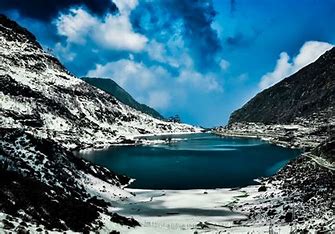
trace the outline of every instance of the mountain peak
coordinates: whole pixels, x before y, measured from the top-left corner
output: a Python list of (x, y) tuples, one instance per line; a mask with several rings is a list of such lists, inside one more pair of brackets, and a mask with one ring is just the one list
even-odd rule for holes
[(4, 14), (0, 14), (0, 24), (2, 28), (1, 31), (2, 35), (9, 41), (14, 41), (23, 42), (28, 41), (36, 46), (41, 49), (42, 49), (41, 45), (38, 43), (35, 36), (25, 28), (21, 26), (14, 21), (10, 19), (6, 16)]

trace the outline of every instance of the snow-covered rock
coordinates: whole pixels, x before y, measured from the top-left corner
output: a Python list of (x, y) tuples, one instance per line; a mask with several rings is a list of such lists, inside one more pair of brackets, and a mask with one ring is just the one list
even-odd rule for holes
[[(0, 188), (0, 217), (3, 224), (18, 231), (27, 228), (27, 223), (42, 224), (45, 229), (58, 231), (69, 230), (79, 231), (98, 230), (102, 224), (99, 218), (103, 216), (110, 221), (130, 226), (139, 225), (135, 220), (122, 217), (108, 210), (113, 200), (132, 195), (121, 188), (131, 180), (124, 176), (117, 175), (105, 168), (92, 164), (74, 156), (72, 150), (128, 142), (142, 141), (138, 136), (144, 134), (154, 134), (186, 132), (198, 132), (202, 129), (188, 125), (162, 121), (140, 112), (121, 103), (112, 96), (88, 84), (69, 73), (56, 58), (44, 51), (31, 33), (6, 17), (0, 14)], [(21, 219), (24, 224), (16, 225)]]
[(92, 86), (70, 74), (55, 57), (45, 52), (38, 43), (33, 35), (15, 23), (2, 16), (0, 20), (0, 100), (0, 126), (9, 128), (16, 127), (25, 129), (43, 137), (52, 138), (72, 148), (74, 143), (81, 147), (85, 145), (93, 145), (97, 143), (114, 143), (122, 141), (124, 137), (129, 138), (135, 135), (151, 133), (157, 134), (161, 133), (194, 132), (200, 130), (190, 125), (166, 122), (154, 118), (129, 107), (121, 103), (112, 96)]

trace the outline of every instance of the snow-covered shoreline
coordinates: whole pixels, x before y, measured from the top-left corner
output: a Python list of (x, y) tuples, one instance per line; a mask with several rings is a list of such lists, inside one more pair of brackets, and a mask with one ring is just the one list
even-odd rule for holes
[(335, 118), (329, 118), (328, 122), (305, 119), (300, 118), (296, 120), (296, 123), (288, 124), (274, 124), (252, 123), (236, 123), (223, 127), (219, 127), (212, 130), (213, 133), (224, 137), (255, 138), (265, 141), (269, 143), (284, 147), (290, 148), (305, 149), (309, 149), (314, 148), (327, 139), (330, 135), (325, 131), (320, 129), (326, 128), (335, 124)]
[(77, 154), (79, 154), (93, 151), (98, 150), (105, 150), (112, 147), (125, 146), (151, 145), (158, 144), (167, 143), (166, 140), (160, 139), (148, 139), (147, 137), (152, 138), (150, 137), (158, 138), (162, 137), (165, 139), (164, 137), (169, 138), (171, 137), (173, 141), (179, 140), (184, 138), (178, 138), (178, 136), (185, 136), (198, 134), (203, 133), (203, 129), (195, 127), (194, 126), (195, 130), (194, 132), (188, 132), (164, 133), (157, 133), (138, 135), (128, 136), (127, 140), (130, 142), (126, 143), (122, 142), (108, 143), (102, 144), (89, 147), (82, 147), (73, 151)]
[(202, 128), (189, 125), (187, 126), (193, 127), (195, 131), (193, 132), (187, 131), (183, 132), (179, 132), (163, 133), (154, 133), (148, 134), (134, 135), (133, 138), (136, 139), (145, 139), (147, 137), (167, 137), (171, 136), (173, 137), (187, 135), (191, 135), (196, 134), (203, 133), (203, 129)]
[[(134, 195), (125, 199), (118, 201), (112, 210), (123, 215), (132, 217), (139, 221), (141, 226), (129, 229), (121, 226), (109, 224), (105, 227), (111, 226), (122, 233), (196, 233), (218, 233), (222, 232), (239, 233), (245, 233), (249, 232), (258, 233), (267, 233), (271, 230), (281, 233), (287, 233), (305, 225), (296, 223), (294, 227), (289, 223), (286, 222), (274, 224), (265, 219), (257, 221), (248, 221), (248, 215), (253, 206), (260, 206), (272, 194), (276, 194), (281, 192), (274, 186), (267, 184), (267, 191), (259, 191), (260, 185), (255, 185), (237, 189), (224, 188), (222, 189), (201, 189), (177, 190), (124, 189)], [(240, 205), (245, 205), (245, 209), (241, 208)]]

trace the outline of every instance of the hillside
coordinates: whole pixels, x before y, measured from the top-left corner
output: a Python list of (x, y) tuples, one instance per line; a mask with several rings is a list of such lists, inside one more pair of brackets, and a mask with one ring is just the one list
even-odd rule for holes
[(251, 220), (257, 222), (262, 219), (268, 219), (271, 215), (271, 222), (275, 223), (290, 222), (305, 226), (302, 230), (297, 228), (297, 232), (306, 233), (313, 229), (326, 233), (334, 229), (334, 209), (335, 153), (334, 148), (335, 126), (335, 48), (332, 48), (311, 64), (273, 86), (259, 93), (240, 109), (235, 111), (231, 116), (228, 125), (224, 127), (219, 127), (214, 130), (218, 135), (234, 137), (249, 137), (258, 138), (279, 146), (301, 149), (302, 154), (289, 162), (273, 176), (263, 179), (263, 182), (277, 186), (281, 193), (271, 196), (270, 201), (281, 201), (276, 205), (268, 205), (266, 201), (262, 201), (258, 206), (251, 207), (250, 212)]
[(136, 143), (134, 137), (146, 133), (154, 134), (198, 131), (194, 127), (183, 124), (169, 123), (152, 117), (123, 104), (111, 95), (92, 86), (70, 74), (57, 59), (43, 50), (34, 35), (3, 15), (0, 15), (0, 188), (0, 216), (2, 228), (13, 230), (17, 232), (28, 229), (34, 233), (40, 229), (39, 224), (45, 229), (59, 231), (72, 230), (82, 232), (100, 229), (102, 223), (118, 223), (130, 226), (139, 225), (135, 220), (122, 217), (109, 211), (113, 200), (132, 195), (122, 189), (131, 180), (124, 176), (117, 175), (105, 168), (95, 165), (75, 156), (73, 151), (91, 147), (99, 147), (122, 143)]
[(311, 116), (328, 118), (335, 115), (335, 48), (332, 48), (313, 63), (301, 69), (301, 70), (271, 87), (259, 93), (240, 109), (235, 111), (230, 117), (229, 124), (240, 122), (260, 122), (266, 124), (272, 124), (279, 123), (284, 124), (291, 123), (298, 118), (307, 118)]
[(194, 127), (187, 125), (170, 123), (156, 119), (121, 103), (115, 97), (92, 86), (70, 74), (57, 59), (44, 51), (31, 33), (1, 15), (0, 22), (1, 26), (0, 49), (1, 62), (0, 67), (0, 83), (1, 99), (0, 114), (1, 127), (16, 128), (30, 130), (41, 136), (48, 136), (62, 143), (67, 143), (69, 147), (84, 145), (111, 143), (116, 143), (125, 138), (146, 133), (154, 133), (192, 131)]
[(114, 81), (112, 79), (98, 78), (83, 77), (81, 79), (90, 84), (112, 95), (117, 99), (124, 104), (129, 106), (135, 109), (151, 116), (158, 119), (164, 119), (164, 117), (155, 110), (147, 105), (138, 103), (130, 94), (121, 87)]

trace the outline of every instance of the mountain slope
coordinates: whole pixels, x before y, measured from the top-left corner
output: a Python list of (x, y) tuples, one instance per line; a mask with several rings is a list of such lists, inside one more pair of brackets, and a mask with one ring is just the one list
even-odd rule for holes
[(151, 116), (158, 119), (164, 119), (164, 117), (155, 110), (147, 105), (138, 103), (130, 94), (121, 87), (114, 81), (110, 79), (101, 78), (97, 78), (83, 77), (81, 79), (92, 85), (112, 95), (117, 99), (124, 104), (129, 106), (135, 109)]
[(283, 219), (287, 222), (303, 224), (304, 228), (297, 231), (305, 232), (314, 229), (323, 232), (330, 232), (335, 229), (334, 222), (335, 212), (334, 208), (335, 180), (335, 153), (334, 149), (335, 129), (335, 48), (332, 48), (313, 63), (275, 85), (259, 93), (240, 109), (231, 114), (228, 126), (220, 127), (215, 130), (218, 134), (225, 136), (250, 137), (257, 137), (276, 145), (301, 149), (302, 154), (289, 162), (273, 176), (264, 179), (264, 182), (277, 186), (281, 192), (271, 197), (271, 201), (281, 201), (276, 211), (273, 206), (267, 206), (265, 201), (260, 203), (261, 207), (257, 211), (253, 208), (250, 213), (253, 220), (257, 222), (263, 218), (268, 219), (271, 209), (277, 217), (272, 215), (271, 222), (276, 223), (281, 223)]
[(0, 195), (0, 213), (3, 212), (11, 217), (21, 218), (27, 222), (36, 222), (42, 225), (47, 229), (68, 230), (80, 231), (89, 230), (89, 225), (97, 225), (100, 213), (108, 213), (107, 209), (110, 204), (94, 196), (88, 192), (90, 185), (95, 180), (97, 180), (112, 191), (117, 192), (121, 192), (120, 186), (127, 184), (129, 182), (129, 178), (117, 175), (102, 167), (97, 166), (76, 157), (60, 145), (49, 139), (42, 139), (22, 130), (14, 129), (0, 129), (0, 184), (1, 188)]
[(31, 33), (3, 15), (0, 15), (0, 188), (0, 217), (6, 217), (0, 224), (0, 228), (14, 229), (12, 222), (25, 224), (15, 228), (16, 232), (27, 227), (27, 222), (41, 224), (47, 229), (59, 231), (71, 230), (78, 231), (99, 230), (102, 222), (118, 222), (131, 226), (138, 225), (137, 221), (116, 215), (109, 211), (113, 199), (132, 196), (121, 187), (128, 184), (130, 179), (124, 176), (117, 175), (105, 168), (95, 165), (74, 156), (73, 150), (89, 147), (107, 146), (111, 144), (136, 141), (135, 136), (145, 133), (153, 133), (190, 132), (199, 130), (191, 126), (183, 124), (169, 123), (149, 116), (121, 103), (111, 95), (104, 92), (71, 75), (57, 59), (44, 51)]
[(298, 72), (267, 89), (258, 94), (240, 109), (235, 111), (230, 117), (229, 124), (237, 122), (261, 122), (265, 124), (282, 123), (291, 123), (298, 117), (306, 118), (313, 115), (318, 116), (330, 117), (335, 115), (335, 48), (332, 48), (313, 63), (303, 68)]
[(1, 60), (0, 69), (0, 96), (1, 100), (0, 109), (0, 122), (2, 127), (11, 127), (31, 129), (40, 135), (51, 137), (63, 143), (82, 145), (83, 144), (91, 145), (91, 143), (115, 143), (120, 141), (124, 138), (145, 133), (180, 132), (185, 131), (191, 131), (195, 129), (188, 125), (169, 123), (151, 117), (123, 104), (111, 95), (104, 92), (71, 75), (56, 58), (46, 53), (36, 41), (35, 36), (3, 16), (0, 19), (0, 56)]

